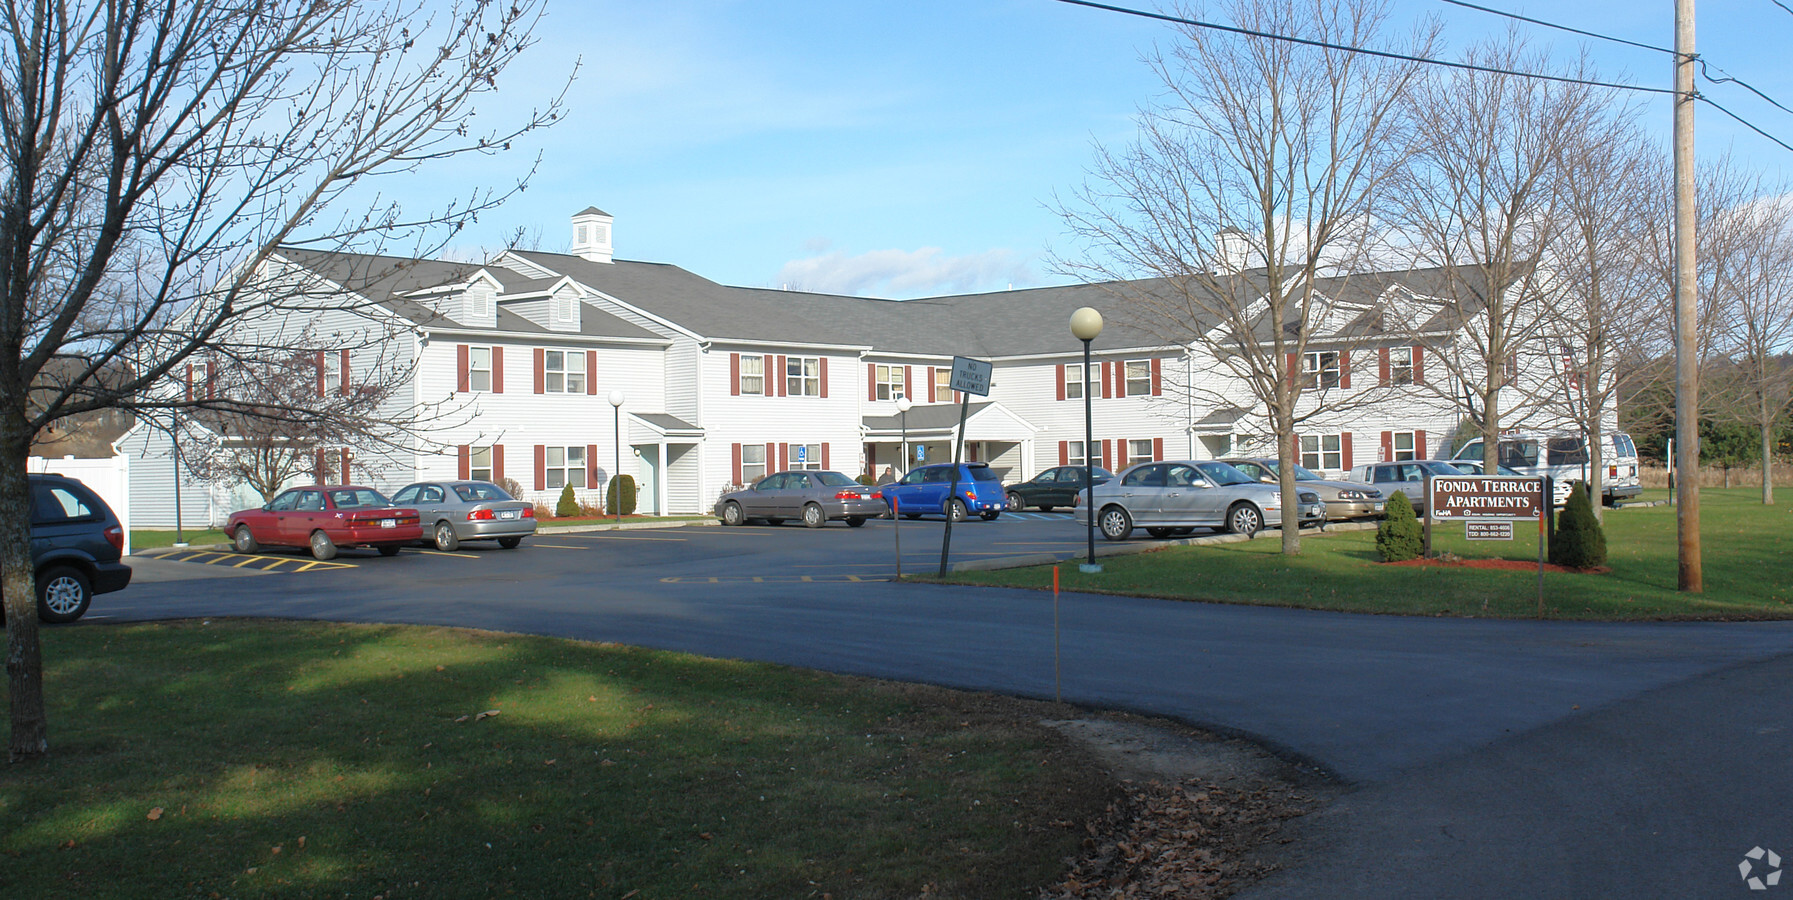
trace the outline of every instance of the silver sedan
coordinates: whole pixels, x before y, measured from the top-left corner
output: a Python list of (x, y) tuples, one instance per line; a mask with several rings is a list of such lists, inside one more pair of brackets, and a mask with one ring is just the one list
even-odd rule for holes
[(417, 482), (399, 490), (394, 496), (407, 498), (401, 504), (419, 510), (425, 540), (432, 541), (436, 548), (445, 552), (457, 549), (462, 542), (474, 540), (496, 540), (501, 548), (515, 549), (525, 537), (535, 534), (537, 523), (532, 502), (514, 499), (495, 484), (482, 481)]
[[(1326, 507), (1328, 520), (1343, 520), (1383, 516), (1385, 500), (1380, 490), (1360, 483), (1327, 480), (1299, 465), (1294, 467), (1298, 490), (1314, 492), (1320, 496)], [(1247, 475), (1267, 484), (1278, 484), (1278, 462), (1275, 458), (1256, 457), (1223, 460)]]
[(800, 519), (809, 528), (820, 528), (829, 520), (841, 520), (851, 527), (861, 527), (867, 520), (884, 515), (887, 509), (878, 488), (862, 485), (842, 473), (824, 470), (794, 470), (768, 475), (746, 488), (721, 495), (715, 506), (715, 513), (724, 525), (737, 526), (755, 518), (777, 526), (788, 519)]
[[(1214, 461), (1169, 461), (1137, 464), (1093, 491), (1098, 527), (1107, 540), (1124, 540), (1136, 526), (1144, 526), (1152, 536), (1165, 537), (1203, 527), (1250, 535), (1266, 527), (1280, 527), (1282, 516), (1280, 492), (1274, 487), (1260, 483), (1227, 464)], [(1301, 491), (1297, 521), (1324, 520), (1324, 507), (1317, 494)]]

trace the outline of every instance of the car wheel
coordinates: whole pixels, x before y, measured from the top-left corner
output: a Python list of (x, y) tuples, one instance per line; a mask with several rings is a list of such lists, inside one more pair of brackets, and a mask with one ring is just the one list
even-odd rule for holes
[(1118, 506), (1109, 506), (1102, 510), (1098, 520), (1099, 527), (1105, 539), (1113, 541), (1123, 540), (1129, 536), (1133, 528), (1130, 516), (1125, 509)]
[(521, 545), (522, 537), (505, 537), (497, 539), (499, 546), (504, 549), (515, 549)]
[(903, 518), (914, 520), (920, 518), (921, 514), (919, 513), (902, 513)]
[(1232, 533), (1253, 536), (1263, 528), (1263, 520), (1261, 514), (1255, 506), (1247, 502), (1239, 502), (1229, 509), (1227, 515), (1227, 530)]
[(849, 527), (858, 528), (863, 526), (866, 521), (866, 517), (853, 516), (845, 519), (846, 523)]
[(731, 501), (724, 505), (721, 518), (722, 524), (726, 526), (739, 526), (744, 524), (745, 520), (744, 512), (738, 502)]
[(1052, 512), (1055, 507), (1051, 505), (1041, 505), (1040, 508), (1043, 512)]
[(950, 498), (946, 505), (945, 514), (951, 522), (958, 522), (963, 520), (967, 515), (967, 508), (964, 502), (956, 498)]
[(401, 549), (400, 545), (392, 545), (381, 545), (376, 548), (382, 557), (390, 557), (398, 555)]
[(337, 549), (332, 540), (322, 530), (312, 532), (309, 542), (309, 547), (312, 555), (319, 560), (331, 560), (337, 555)]
[(1006, 497), (1008, 506), (1011, 511), (1022, 511), (1026, 505), (1021, 495), (1016, 492), (1009, 492)]
[(1147, 527), (1148, 534), (1156, 538), (1166, 538), (1175, 533), (1175, 529), (1167, 527)]
[(1183, 536), (1193, 534), (1196, 529), (1193, 527), (1178, 527), (1171, 530), (1172, 534), (1178, 536)]
[(249, 527), (245, 525), (239, 525), (234, 533), (232, 542), (235, 550), (240, 553), (256, 553), (260, 548)]
[(92, 595), (91, 585), (86, 575), (78, 569), (60, 566), (48, 569), (39, 575), (37, 580), (38, 604), (38, 614), (41, 621), (52, 624), (65, 624), (77, 620), (87, 611)]
[(823, 527), (827, 520), (826, 514), (818, 504), (811, 503), (805, 505), (802, 511), (802, 519), (804, 526), (813, 529)]
[(768, 525), (777, 526), (782, 525), (784, 518), (766, 518), (765, 520)]
[(444, 521), (437, 523), (433, 534), (434, 544), (437, 550), (444, 552), (451, 552), (458, 549), (460, 542), (451, 523)]

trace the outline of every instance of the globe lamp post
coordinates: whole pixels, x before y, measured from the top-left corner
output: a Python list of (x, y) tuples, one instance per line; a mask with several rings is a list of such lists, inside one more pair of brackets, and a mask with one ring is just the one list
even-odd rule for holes
[(1081, 572), (1092, 574), (1102, 572), (1102, 567), (1095, 562), (1094, 541), (1096, 523), (1095, 500), (1093, 492), (1093, 401), (1090, 390), (1091, 342), (1101, 333), (1104, 323), (1100, 312), (1088, 306), (1075, 310), (1070, 319), (1070, 328), (1072, 335), (1083, 343), (1083, 362), (1081, 391), (1085, 400), (1086, 438), (1084, 444), (1085, 492), (1088, 502), (1086, 516), (1088, 552), (1087, 561), (1079, 566)]
[[(608, 396), (608, 401), (613, 407), (613, 430), (615, 450), (615, 458), (612, 476), (612, 483), (620, 474), (620, 407), (624, 404), (626, 397), (624, 391), (615, 388)], [(614, 504), (617, 527), (620, 529), (622, 517), (621, 507), (622, 503), (622, 492), (619, 484), (615, 491), (616, 499)]]

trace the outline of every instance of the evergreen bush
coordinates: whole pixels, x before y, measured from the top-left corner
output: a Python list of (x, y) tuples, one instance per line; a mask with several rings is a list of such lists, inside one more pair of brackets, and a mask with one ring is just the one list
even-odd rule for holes
[(612, 515), (629, 515), (635, 512), (637, 503), (635, 482), (631, 475), (623, 474), (611, 479), (606, 496), (606, 504)]
[(876, 480), (874, 476), (869, 473), (863, 473), (856, 478), (857, 483), (867, 486), (875, 486)]
[(555, 515), (562, 518), (579, 516), (580, 512), (580, 507), (576, 499), (573, 486), (569, 483), (563, 489), (556, 506)]
[(1604, 565), (1607, 557), (1606, 541), (1601, 524), (1595, 515), (1586, 482), (1576, 482), (1569, 499), (1558, 518), (1557, 527), (1549, 547), (1549, 560), (1554, 564), (1569, 567), (1586, 569)]
[(1385, 509), (1385, 519), (1377, 525), (1376, 546), (1382, 561), (1395, 562), (1419, 558), (1423, 552), (1422, 532), (1413, 507), (1404, 492), (1396, 489), (1387, 501)]

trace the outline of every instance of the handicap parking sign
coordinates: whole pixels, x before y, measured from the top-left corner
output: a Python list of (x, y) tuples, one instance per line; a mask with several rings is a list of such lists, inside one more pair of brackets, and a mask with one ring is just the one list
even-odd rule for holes
[(922, 445), (918, 445), (916, 448), (916, 461), (926, 461), (926, 448)]
[(802, 463), (806, 462), (806, 453), (807, 449), (806, 445), (798, 445), (796, 453), (796, 460), (798, 463)]

